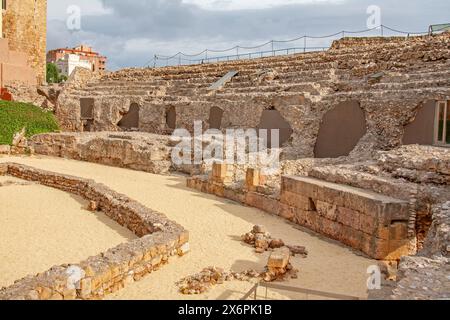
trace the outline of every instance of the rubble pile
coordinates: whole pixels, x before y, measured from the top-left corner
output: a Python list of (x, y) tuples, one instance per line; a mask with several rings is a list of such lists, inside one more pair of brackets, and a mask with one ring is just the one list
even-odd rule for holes
[(260, 273), (253, 270), (248, 270), (240, 273), (234, 272), (225, 272), (224, 269), (216, 267), (209, 267), (202, 270), (201, 272), (191, 276), (186, 277), (177, 283), (181, 293), (187, 295), (201, 294), (206, 292), (210, 290), (213, 286), (222, 284), (229, 281), (249, 281), (253, 279), (258, 279), (261, 277)]
[(243, 235), (242, 240), (246, 243), (255, 247), (255, 251), (258, 253), (262, 253), (276, 249), (286, 247), (290, 250), (290, 254), (294, 256), (298, 254), (306, 257), (308, 253), (305, 247), (300, 246), (286, 245), (282, 239), (271, 238), (273, 237), (271, 235), (264, 226), (259, 225), (255, 225), (252, 231)]
[(187, 295), (201, 294), (210, 290), (213, 286), (222, 284), (231, 281), (263, 281), (267, 282), (280, 281), (284, 281), (290, 278), (297, 279), (299, 270), (294, 268), (290, 262), (290, 258), (293, 253), (300, 254), (305, 254), (306, 250), (302, 247), (291, 246), (292, 250), (284, 245), (283, 241), (278, 239), (272, 239), (269, 234), (263, 226), (255, 226), (252, 232), (246, 235), (247, 239), (253, 238), (253, 243), (258, 243), (260, 249), (265, 248), (263, 252), (271, 248), (271, 253), (265, 270), (261, 273), (254, 270), (247, 270), (243, 272), (224, 271), (224, 269), (212, 266), (204, 269), (199, 273), (180, 280), (177, 284), (181, 293)]

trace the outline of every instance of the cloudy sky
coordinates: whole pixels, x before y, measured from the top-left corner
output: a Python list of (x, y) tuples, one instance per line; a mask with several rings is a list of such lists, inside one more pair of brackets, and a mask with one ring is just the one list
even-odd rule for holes
[[(48, 0), (48, 49), (60, 47), (71, 47), (82, 43), (90, 45), (109, 58), (108, 69), (114, 70), (125, 67), (146, 65), (155, 54), (170, 55), (181, 51), (187, 53), (197, 53), (206, 48), (221, 49), (232, 47), (236, 45), (253, 46), (273, 39), (282, 40), (295, 38), (303, 35), (320, 36), (334, 33), (343, 30), (363, 30), (367, 28), (367, 24), (370, 14), (366, 13), (370, 6), (377, 5), (381, 10), (381, 23), (397, 29), (413, 32), (426, 31), (430, 24), (449, 22), (450, 1), (444, 0), (243, 0)], [(327, 46), (332, 39), (326, 40), (308, 40), (308, 46)], [(304, 46), (303, 41), (287, 45), (277, 44), (277, 48)], [(77, 30), (77, 7), (81, 10), (80, 28)]]

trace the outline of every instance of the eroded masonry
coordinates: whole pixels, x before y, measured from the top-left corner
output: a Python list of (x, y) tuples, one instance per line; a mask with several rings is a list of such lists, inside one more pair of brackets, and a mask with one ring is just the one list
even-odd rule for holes
[[(449, 297), (448, 281), (442, 274), (442, 269), (448, 268), (449, 240), (450, 170), (450, 33), (435, 36), (383, 38), (347, 38), (337, 41), (325, 52), (193, 66), (168, 67), (157, 69), (129, 69), (98, 75), (79, 69), (51, 103), (65, 133), (38, 135), (28, 143), (39, 154), (64, 157), (163, 174), (175, 171), (190, 173), (187, 186), (264, 210), (343, 243), (371, 257), (398, 266), (400, 285), (387, 286), (383, 297)], [(203, 130), (240, 128), (279, 129), (282, 146), (281, 163), (279, 170), (268, 175), (257, 166), (211, 163), (177, 166), (170, 159), (174, 147), (169, 135), (178, 127), (194, 132), (194, 121), (202, 121)], [(228, 82), (217, 82), (230, 71), (234, 71)], [(427, 272), (411, 271), (419, 263)], [(440, 288), (435, 290), (419, 288)]]

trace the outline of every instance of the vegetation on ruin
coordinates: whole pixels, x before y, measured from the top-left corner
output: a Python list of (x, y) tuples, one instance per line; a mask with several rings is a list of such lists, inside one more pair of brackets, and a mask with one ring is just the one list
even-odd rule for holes
[(29, 137), (36, 134), (52, 132), (59, 130), (59, 127), (53, 113), (44, 111), (38, 107), (31, 104), (5, 101), (0, 101), (0, 145), (5, 144), (11, 144), (14, 134), (26, 127), (26, 136)]
[(57, 67), (54, 63), (47, 63), (46, 70), (47, 83), (59, 83), (63, 82), (67, 80), (67, 78), (65, 75), (61, 75)]

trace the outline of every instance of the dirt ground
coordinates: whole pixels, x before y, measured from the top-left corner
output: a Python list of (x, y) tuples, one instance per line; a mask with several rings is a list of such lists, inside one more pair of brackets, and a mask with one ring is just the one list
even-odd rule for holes
[[(129, 170), (70, 160), (34, 156), (20, 158), (4, 157), (0, 160), (21, 163), (47, 170), (93, 179), (133, 198), (147, 206), (163, 213), (190, 231), (191, 252), (184, 257), (171, 260), (170, 264), (151, 274), (143, 279), (108, 297), (110, 299), (238, 299), (251, 289), (252, 284), (245, 282), (230, 282), (216, 287), (204, 294), (196, 296), (184, 296), (179, 293), (175, 283), (184, 277), (196, 273), (209, 266), (217, 266), (227, 270), (240, 271), (251, 269), (262, 271), (267, 261), (268, 253), (261, 255), (255, 253), (254, 249), (240, 241), (240, 235), (250, 231), (255, 224), (264, 225), (274, 237), (281, 238), (288, 244), (306, 246), (309, 252), (308, 258), (296, 257), (292, 259), (292, 265), (300, 270), (299, 277), (282, 283), (284, 285), (349, 295), (363, 298), (367, 298), (367, 268), (376, 262), (338, 243), (293, 225), (278, 217), (273, 216), (256, 209), (242, 206), (233, 202), (197, 192), (186, 187), (185, 178), (181, 176), (162, 176)], [(268, 299), (312, 299), (317, 298), (290, 292), (269, 290)], [(28, 199), (24, 188), (13, 193), (17, 211), (27, 211), (31, 208), (20, 200)], [(43, 209), (53, 210), (56, 205), (67, 206), (73, 197), (64, 193), (59, 195), (60, 199), (54, 203), (45, 205)], [(48, 230), (58, 229), (59, 220), (56, 225), (48, 226)], [(44, 249), (48, 239), (38, 241)], [(28, 236), (13, 236), (28, 241)], [(265, 297), (265, 290), (261, 289), (259, 294)], [(96, 240), (102, 236), (95, 231)], [(5, 269), (3, 258), (1, 270)], [(17, 224), (23, 224), (23, 220), (18, 220)], [(70, 224), (63, 228), (71, 229)], [(49, 251), (48, 255), (57, 254)], [(109, 248), (115, 245), (111, 242)], [(80, 205), (77, 199), (78, 209)]]
[(30, 275), (46, 271), (53, 266), (68, 263), (77, 263), (92, 255), (96, 255), (119, 244), (137, 238), (134, 234), (127, 229), (122, 227), (102, 213), (93, 213), (86, 210), (88, 204), (83, 199), (55, 189), (5, 176), (0, 177), (0, 287), (12, 285), (14, 281)]

